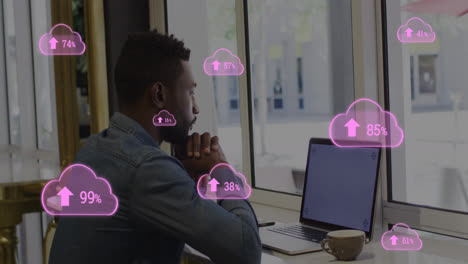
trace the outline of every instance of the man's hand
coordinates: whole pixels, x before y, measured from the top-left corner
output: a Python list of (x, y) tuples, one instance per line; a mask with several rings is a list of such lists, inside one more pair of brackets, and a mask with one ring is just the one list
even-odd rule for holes
[(227, 163), (225, 156), (219, 144), (219, 140), (217, 136), (211, 137), (209, 133), (205, 133), (200, 136), (198, 133), (194, 133), (188, 138), (185, 150), (183, 146), (175, 146), (176, 152), (176, 156), (183, 164), (185, 168), (193, 179), (197, 180), (201, 175), (206, 174), (216, 165), (220, 163)]
[(206, 132), (200, 136), (198, 133), (195, 133), (190, 136), (187, 143), (187, 156), (190, 158), (194, 157), (198, 160), (201, 156), (201, 153), (210, 154), (211, 151), (217, 151), (219, 146), (218, 140), (219, 142), (218, 136), (210, 137), (210, 133)]
[(218, 136), (210, 137), (210, 133), (206, 132), (201, 135), (198, 133), (194, 133), (188, 137), (185, 147), (184, 145), (175, 145), (175, 154), (178, 159), (181, 160), (192, 158), (200, 159), (202, 151), (206, 154), (210, 154), (211, 151), (217, 151), (219, 146), (218, 140)]

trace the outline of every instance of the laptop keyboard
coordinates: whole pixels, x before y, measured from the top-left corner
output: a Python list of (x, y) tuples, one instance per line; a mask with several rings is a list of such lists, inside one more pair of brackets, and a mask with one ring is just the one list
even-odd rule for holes
[(285, 235), (305, 240), (319, 243), (326, 237), (327, 233), (327, 232), (322, 231), (311, 228), (306, 227), (299, 224), (295, 224), (297, 225), (285, 225), (274, 227), (275, 226), (268, 228), (268, 230)]

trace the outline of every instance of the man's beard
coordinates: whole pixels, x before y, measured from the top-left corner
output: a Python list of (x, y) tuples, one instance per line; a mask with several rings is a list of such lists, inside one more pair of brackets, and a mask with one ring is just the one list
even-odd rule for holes
[(185, 144), (187, 140), (188, 136), (188, 132), (192, 129), (192, 127), (196, 121), (196, 117), (190, 122), (180, 122), (178, 121), (175, 126), (166, 126), (160, 127), (161, 129), (162, 138), (163, 140), (173, 144)]

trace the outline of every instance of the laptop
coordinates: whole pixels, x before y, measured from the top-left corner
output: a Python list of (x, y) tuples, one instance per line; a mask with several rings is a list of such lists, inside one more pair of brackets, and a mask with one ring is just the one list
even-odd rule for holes
[(321, 250), (320, 243), (326, 236), (327, 232), (336, 230), (349, 229), (355, 229), (364, 231), (366, 235), (366, 240), (370, 242), (373, 228), (373, 219), (381, 148), (375, 147), (337, 147), (328, 139), (310, 138), (299, 223), (287, 224), (279, 224), (260, 228), (260, 236), (263, 246), (286, 254), (293, 255), (317, 251)]

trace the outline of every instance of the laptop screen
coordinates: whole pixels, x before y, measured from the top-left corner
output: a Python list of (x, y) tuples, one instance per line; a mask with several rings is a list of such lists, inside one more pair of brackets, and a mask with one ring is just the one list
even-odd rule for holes
[(375, 186), (379, 159), (379, 148), (341, 148), (334, 145), (311, 143), (309, 151), (308, 168), (306, 178), (306, 185), (304, 191), (304, 197), (302, 212), (302, 218), (313, 220), (359, 230), (366, 232), (370, 232), (373, 210)]

